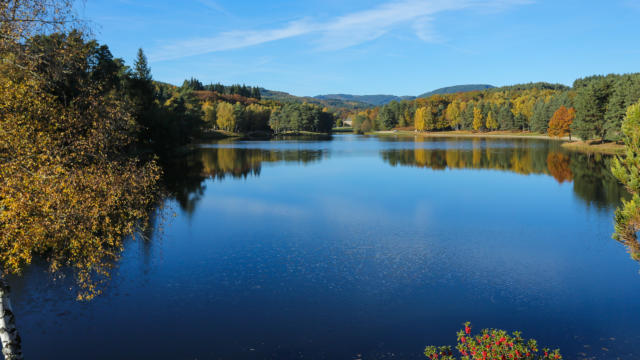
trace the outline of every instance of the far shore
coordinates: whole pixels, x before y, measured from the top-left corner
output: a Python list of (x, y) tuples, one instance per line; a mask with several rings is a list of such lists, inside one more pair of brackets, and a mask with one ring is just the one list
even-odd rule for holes
[(502, 131), (480, 132), (476, 132), (464, 130), (445, 131), (433, 132), (417, 132), (409, 130), (389, 130), (385, 131), (375, 131), (368, 134), (387, 136), (391, 135), (404, 136), (436, 137), (463, 137), (484, 138), (488, 137), (501, 138), (517, 138), (540, 139), (562, 141), (570, 141), (569, 137), (557, 138), (551, 137), (545, 134), (515, 131)]
[(465, 131), (467, 130), (432, 132), (418, 132), (403, 129), (397, 130), (376, 131), (366, 134), (378, 136), (391, 136), (436, 137), (458, 137), (481, 138), (521, 138), (550, 140), (563, 142), (562, 147), (569, 150), (587, 153), (600, 153), (614, 155), (619, 155), (624, 153), (624, 145), (615, 142), (589, 141), (582, 141), (574, 137), (565, 137), (559, 138), (539, 133), (515, 131), (503, 131), (481, 132)]

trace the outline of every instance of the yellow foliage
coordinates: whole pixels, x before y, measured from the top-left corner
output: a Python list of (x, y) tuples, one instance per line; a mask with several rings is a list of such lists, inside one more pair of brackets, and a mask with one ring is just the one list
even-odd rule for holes
[[(66, 265), (74, 269), (81, 291), (78, 298), (87, 299), (99, 293), (99, 281), (108, 275), (113, 262), (119, 255), (124, 237), (132, 236), (145, 225), (157, 195), (156, 186), (160, 172), (154, 162), (141, 163), (127, 154), (126, 149), (130, 143), (133, 123), (126, 104), (110, 95), (103, 95), (94, 83), (82, 84), (81, 91), (71, 102), (61, 101), (45, 91), (51, 87), (51, 77), (37, 75), (39, 54), (24, 46), (24, 38), (48, 30), (63, 30), (69, 20), (65, 1), (47, 2), (30, 0), (22, 2), (1, 2), (0, 7), (0, 58), (7, 61), (0, 62), (0, 265), (4, 273), (17, 273), (36, 256), (44, 256), (53, 272)], [(60, 48), (54, 56), (69, 63), (82, 60), (77, 56), (85, 56), (78, 49)], [(24, 21), (12, 22), (4, 17), (11, 11), (20, 15)], [(68, 74), (61, 70), (57, 75), (64, 79)]]

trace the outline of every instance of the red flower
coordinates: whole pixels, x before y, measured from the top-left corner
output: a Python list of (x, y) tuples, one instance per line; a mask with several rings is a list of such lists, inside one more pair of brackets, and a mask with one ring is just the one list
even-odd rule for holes
[(466, 339), (463, 335), (461, 338), (461, 342), (464, 343), (466, 342)]
[(468, 326), (465, 326), (465, 330), (466, 334), (470, 334), (471, 330), (472, 329)]

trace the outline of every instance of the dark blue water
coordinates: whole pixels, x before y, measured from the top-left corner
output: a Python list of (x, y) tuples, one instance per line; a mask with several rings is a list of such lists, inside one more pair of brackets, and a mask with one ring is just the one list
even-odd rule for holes
[(167, 185), (172, 194), (150, 240), (127, 241), (125, 250), (101, 296), (89, 303), (77, 303), (71, 279), (52, 279), (41, 265), (31, 266), (21, 278), (13, 279), (13, 302), (28, 359), (355, 359), (420, 358), (425, 345), (451, 344), (462, 322), (472, 321), (475, 326), (520, 330), (543, 345), (561, 348), (566, 358), (631, 359), (640, 358), (640, 263), (632, 259), (624, 245), (612, 240), (614, 210), (625, 193), (608, 171), (610, 158), (565, 152), (558, 143), (534, 140), (431, 139), (425, 140), (341, 136), (329, 140), (229, 141), (205, 145), (166, 161)]

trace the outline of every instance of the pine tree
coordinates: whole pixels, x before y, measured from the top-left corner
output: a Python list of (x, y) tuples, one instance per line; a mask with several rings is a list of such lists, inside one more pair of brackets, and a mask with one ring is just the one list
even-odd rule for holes
[(594, 137), (604, 138), (604, 126), (605, 122), (604, 117), (611, 92), (610, 80), (606, 78), (601, 78), (590, 82), (585, 86), (581, 87), (578, 91), (575, 102), (576, 108), (576, 118), (572, 126), (572, 131), (585, 141)]
[(539, 99), (535, 104), (533, 108), (533, 113), (531, 119), (531, 130), (535, 132), (542, 133), (546, 132), (548, 127), (548, 123), (550, 118), (547, 117), (547, 111), (548, 105), (543, 99)]
[(607, 106), (607, 111), (605, 115), (605, 139), (614, 141), (619, 140), (623, 137), (621, 130), (621, 125), (626, 113), (628, 107), (637, 102), (640, 98), (640, 74), (634, 74), (632, 75), (624, 75), (619, 78), (614, 85), (612, 93)]
[(507, 102), (501, 106), (498, 115), (498, 122), (501, 129), (506, 130), (510, 130), (514, 128), (514, 116), (511, 110), (511, 102)]
[(633, 198), (628, 201), (623, 201), (622, 207), (617, 209), (615, 215), (615, 231), (614, 238), (627, 243), (634, 242), (637, 246), (637, 233), (640, 229), (640, 101), (634, 105), (630, 106), (627, 113), (621, 129), (624, 137), (626, 152), (625, 156), (614, 159), (612, 170), (613, 174), (623, 183)]
[(137, 53), (137, 57), (134, 64), (134, 69), (133, 77), (140, 80), (151, 81), (152, 79), (151, 70), (148, 64), (147, 58), (142, 49), (143, 48), (139, 48)]

